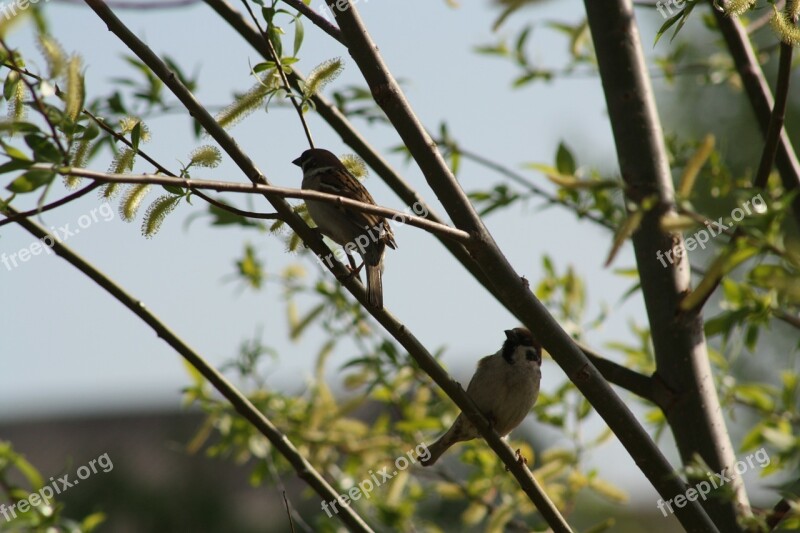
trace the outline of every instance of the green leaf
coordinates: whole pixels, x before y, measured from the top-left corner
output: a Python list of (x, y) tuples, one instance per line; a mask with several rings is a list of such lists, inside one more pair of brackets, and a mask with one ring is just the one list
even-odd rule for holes
[(678, 13), (664, 22), (658, 31), (656, 35), (654, 43), (654, 47), (658, 42), (663, 34), (672, 26), (681, 19), (685, 11), (681, 11), (683, 12)]
[(6, 187), (9, 191), (16, 193), (28, 193), (50, 183), (55, 178), (55, 173), (50, 171), (33, 170), (35, 171), (29, 171), (14, 180), (11, 184)]
[(142, 123), (138, 121), (131, 131), (131, 142), (133, 146), (134, 151), (138, 150), (141, 138), (142, 132)]
[(293, 56), (296, 57), (301, 47), (302, 43), (304, 39), (304, 28), (301, 21), (300, 16), (294, 19), (295, 28), (295, 32), (293, 46)]
[(4, 85), (3, 91), (3, 95), (5, 99), (10, 101), (14, 95), (16, 90), (17, 84), (20, 83), (20, 76), (17, 71), (11, 70), (5, 80)]
[(14, 159), (0, 165), (0, 174), (26, 169), (34, 163), (31, 161), (23, 161)]
[(39, 134), (29, 134), (24, 137), (25, 142), (32, 149), (34, 160), (55, 163), (61, 163), (62, 159), (61, 154), (57, 147), (50, 140)]
[(31, 160), (20, 150), (6, 143), (0, 138), (0, 143), (9, 157), (16, 160), (30, 162)]
[(326, 305), (323, 302), (315, 307), (301, 319), (294, 318), (290, 326), (290, 340), (297, 340), (302, 334), (308, 326), (312, 324), (315, 319), (326, 309)]
[(574, 158), (571, 152), (563, 142), (559, 144), (556, 156), (556, 168), (560, 174), (567, 175), (574, 175), (576, 171), (576, 166)]
[(644, 215), (644, 210), (640, 208), (630, 214), (623, 224), (615, 234), (614, 240), (604, 265), (606, 268), (610, 266), (624, 242), (638, 229)]
[(754, 256), (758, 253), (758, 249), (750, 246), (730, 249), (725, 251), (716, 258), (709, 268), (701, 281), (693, 291), (683, 298), (679, 306), (682, 311), (688, 311), (705, 302), (709, 293), (716, 287), (719, 280), (724, 276), (743, 262)]

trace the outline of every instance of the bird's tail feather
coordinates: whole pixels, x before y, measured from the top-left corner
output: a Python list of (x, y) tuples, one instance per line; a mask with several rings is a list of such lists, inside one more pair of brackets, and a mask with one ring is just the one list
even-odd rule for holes
[(383, 309), (382, 278), (381, 265), (368, 265), (366, 266), (367, 274), (367, 289), (369, 302), (375, 309)]

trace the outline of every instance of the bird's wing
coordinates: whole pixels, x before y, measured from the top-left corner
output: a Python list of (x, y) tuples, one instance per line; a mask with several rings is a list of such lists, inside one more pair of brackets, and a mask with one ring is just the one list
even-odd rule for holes
[[(321, 192), (333, 194), (365, 203), (377, 205), (373, 198), (364, 185), (350, 174), (336, 175), (325, 173), (320, 175), (319, 187)], [(347, 216), (348, 221), (362, 231), (367, 227), (381, 232), (382, 236), (381, 240), (392, 248), (396, 248), (393, 232), (383, 217), (344, 206), (339, 206)]]

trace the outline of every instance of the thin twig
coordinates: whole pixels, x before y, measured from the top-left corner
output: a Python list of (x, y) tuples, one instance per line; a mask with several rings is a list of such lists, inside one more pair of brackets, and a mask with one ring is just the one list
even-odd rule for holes
[[(520, 482), (522, 487), (529, 496), (533, 493), (544, 494), (528, 469), (518, 464), (515, 454), (494, 430), (488, 420), (462, 388), (441, 366), (426, 347), (399, 321), (384, 308), (379, 309), (369, 305), (364, 286), (335, 258), (325, 264), (342, 284), (367, 310), (408, 352), (424, 372), (428, 374), (457, 405), (484, 437), (492, 448)], [(88, 4), (118, 38), (152, 70), (187, 108), (187, 110), (229, 155), (251, 181), (256, 184), (268, 184), (264, 176), (231, 137), (197, 101), (192, 94), (172, 73), (164, 62), (117, 18), (101, 0), (85, 0)], [(283, 199), (271, 193), (265, 193), (266, 198), (286, 220), (288, 225), (301, 237), (317, 256), (332, 255), (319, 234), (311, 229), (292, 209)], [(352, 508), (345, 506), (337, 516), (351, 528), (362, 530), (366, 527)], [(545, 494), (543, 499), (537, 500), (540, 510), (549, 516), (550, 508), (557, 512)], [(569, 531), (568, 526), (558, 531)]]
[[(630, 410), (574, 342), (535, 296), (525, 287), (525, 283), (513, 268), (495, 242), (411, 107), (379, 52), (379, 48), (365, 27), (353, 2), (344, 0), (344, 10), (335, 12), (337, 22), (345, 37), (351, 55), (369, 85), (376, 102), (384, 111), (457, 227), (468, 231), (475, 237), (467, 247), (496, 289), (501, 303), (521, 320), (542, 342), (544, 346), (614, 432), (652, 484), (666, 500), (684, 492), (686, 486)], [(675, 512), (681, 522), (693, 529), (716, 530), (699, 503), (694, 502)], [(570, 528), (556, 509), (538, 507), (551, 527), (563, 530)], [(343, 0), (326, 0), (329, 5)], [(536, 494), (528, 493), (530, 498), (536, 498)], [(515, 477), (522, 469), (514, 471)]]
[[(791, 76), (793, 45), (782, 42), (780, 46), (779, 67), (777, 78), (774, 104), (771, 111), (763, 148), (757, 172), (753, 181), (754, 188), (766, 189), (769, 176), (772, 170), (784, 130), (784, 126)], [(699, 302), (690, 309), (684, 310), (684, 313), (696, 312), (704, 307), (724, 279), (724, 275), (721, 274), (715, 277), (712, 287)], [(737, 227), (735, 230), (727, 232), (730, 236), (728, 246), (734, 245), (736, 241), (745, 235), (741, 227)], [(780, 249), (770, 244), (766, 243), (770, 250), (779, 255), (783, 255)], [(792, 19), (792, 24), (796, 24), (796, 19)]]
[[(86, 109), (82, 111), (93, 120), (98, 126), (111, 135), (118, 141), (135, 150), (137, 154), (154, 166), (160, 172), (168, 176), (178, 178), (175, 174), (152, 158), (139, 147), (135, 148), (132, 142), (109, 126), (102, 120)], [(228, 205), (213, 198), (198, 190), (192, 190), (193, 193), (207, 202), (223, 210), (239, 216), (257, 219), (272, 220), (279, 219), (278, 213), (262, 213), (247, 211)]]
[[(86, 108), (81, 111), (88, 116), (97, 125), (116, 140), (135, 150), (137, 154), (155, 167), (160, 172), (168, 176), (177, 177), (174, 173), (156, 161), (139, 147), (134, 148), (133, 143), (106, 124), (104, 120), (98, 117)], [(228, 205), (209, 196), (198, 189), (192, 192), (207, 202), (223, 210), (239, 216), (256, 219), (271, 220), (280, 219), (276, 213), (261, 213), (244, 210)], [(38, 75), (26, 69), (3, 63), (2, 65), (40, 82), (45, 80)], [(73, 197), (71, 196), (40, 208), (40, 213), (59, 206), (84, 195), (80, 194)], [(57, 95), (63, 94), (57, 85), (55, 89)], [(10, 221), (0, 221), (0, 226)]]
[[(93, 182), (87, 186), (56, 201), (27, 211), (19, 212), (12, 216), (6, 218), (0, 221), (0, 227), (7, 224), (18, 221), (20, 219), (38, 215), (64, 205), (81, 197), (102, 185), (102, 182)], [(3, 207), (0, 207), (1, 212)]]
[[(20, 76), (20, 80), (24, 83), (30, 92), (37, 110), (42, 116), (51, 131), (53, 139), (62, 157), (63, 164), (69, 165), (69, 155), (66, 149), (63, 145), (56, 129), (49, 117), (43, 103), (37, 94), (35, 86), (24, 76)], [(7, 45), (4, 39), (0, 36), (0, 46), (8, 53), (10, 60), (14, 61), (14, 55), (11, 49)]]
[[(297, 102), (292, 92), (292, 88), (288, 80), (279, 56), (267, 32), (262, 29), (258, 21), (249, 4), (249, 0), (241, 0), (267, 45), (269, 52), (282, 81), (288, 97), (291, 101), (297, 113), (302, 125), (309, 144), (310, 148), (314, 148), (314, 142), (309, 128), (304, 116), (301, 104)], [(268, 21), (268, 26), (272, 23)]]
[[(774, 103), (771, 91), (746, 31), (738, 17), (729, 17), (712, 6), (718, 0), (709, 0), (716, 21), (731, 54), (759, 126), (765, 138), (768, 134)], [(775, 165), (779, 172), (784, 189), (789, 193), (800, 188), (800, 163), (790, 140), (785, 131), (780, 131), (780, 141), (775, 159)], [(800, 226), (800, 193), (792, 200), (792, 214), (798, 228)]]
[(523, 175), (495, 161), (493, 161), (477, 153), (464, 149), (460, 146), (456, 146), (452, 149), (463, 157), (500, 174), (521, 185), (530, 191), (546, 200), (550, 204), (558, 204), (571, 210), (580, 218), (586, 218), (612, 231), (616, 230), (613, 224), (587, 210), (582, 209), (574, 205), (563, 199), (556, 197), (533, 183)]
[[(444, 219), (424, 199), (417, 190), (410, 186), (390, 164), (363, 137), (335, 105), (320, 94), (315, 94), (312, 98), (316, 110), (349, 147), (356, 152), (406, 205), (418, 207), (417, 211), (427, 213), (425, 218), (445, 225)], [(257, 31), (235, 10), (224, 0), (205, 0), (207, 4), (229, 24), (240, 36), (266, 59), (270, 57)], [(450, 239), (438, 237), (442, 244), (482, 286), (500, 301), (500, 294), (463, 245)], [(611, 382), (624, 388), (626, 383), (614, 380), (625, 372), (612, 372), (603, 376)], [(603, 373), (604, 369), (612, 370), (616, 367), (629, 370), (609, 360), (598, 369)], [(294, 83), (301, 81), (302, 77), (296, 68), (290, 74), (290, 80)], [(649, 393), (645, 398), (653, 396)]]
[(320, 15), (307, 5), (301, 0), (281, 0), (286, 4), (294, 8), (326, 33), (342, 44), (346, 46), (346, 44), (340, 30), (324, 17)]
[(282, 493), (283, 498), (289, 521), (290, 529), (292, 533), (295, 533), (295, 530), (291, 512), (288, 501), (286, 496), (286, 492), (285, 489)]
[[(107, 4), (112, 8), (126, 10), (126, 9), (137, 10), (155, 10), (176, 8), (187, 7), (201, 2), (203, 0), (160, 0), (152, 2), (121, 0), (107, 0)], [(83, 0), (55, 0), (63, 3), (84, 5)]]
[[(30, 219), (24, 218), (16, 222), (40, 240), (50, 239), (52, 251), (64, 259), (104, 289), (154, 330), (156, 334), (174, 349), (196, 369), (229, 401), (236, 411), (252, 424), (287, 460), (304, 480), (325, 500), (335, 499), (338, 493), (311, 464), (303, 457), (285, 434), (281, 432), (278, 428), (220, 373), (172, 331), (139, 300), (129, 294), (112, 280)], [(368, 532), (372, 531), (360, 517), (344, 506), (341, 513), (347, 523), (357, 531)], [(9, 207), (11, 214), (18, 214), (15, 210)]]
[[(219, 192), (226, 192), (252, 194), (256, 193), (272, 195), (276, 197), (321, 201), (358, 210), (364, 212), (380, 215), (402, 224), (406, 224), (462, 242), (469, 242), (470, 236), (467, 232), (431, 221), (425, 218), (395, 210), (327, 193), (309, 190), (285, 188), (263, 185), (251, 185), (231, 182), (190, 179), (152, 174), (134, 175), (105, 173), (88, 169), (55, 166), (44, 164), (31, 165), (30, 170), (41, 170), (52, 171), (65, 175), (71, 175), (93, 179), (105, 183), (147, 184), (168, 185), (193, 190), (213, 190)], [(278, 214), (271, 218), (279, 218)]]

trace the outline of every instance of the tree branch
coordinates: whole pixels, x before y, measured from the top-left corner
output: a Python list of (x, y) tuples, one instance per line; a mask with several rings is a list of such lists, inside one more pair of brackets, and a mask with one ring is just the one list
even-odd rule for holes
[[(316, 93), (312, 98), (318, 113), (365, 162), (408, 206), (418, 206), (420, 211), (428, 214), (424, 218), (443, 224), (443, 220), (415, 189), (411, 187), (371, 145), (362, 136), (336, 106), (321, 95)], [(207, 4), (219, 14), (236, 32), (265, 58), (269, 56), (257, 32), (243, 17), (223, 0), (205, 0)], [(465, 247), (461, 244), (452, 240), (438, 237), (443, 246), (469, 271), (477, 281), (500, 302), (500, 295)], [(604, 358), (604, 364), (599, 369), (607, 380), (624, 388), (629, 380), (619, 381), (615, 378), (626, 373), (613, 371), (616, 366), (628, 372), (634, 372)], [(303, 79), (298, 70), (294, 69), (288, 76), (294, 84)], [(653, 394), (649, 394), (643, 398), (649, 399)], [(640, 374), (641, 379), (649, 379)], [(605, 374), (604, 369), (610, 372)]]
[[(713, 6), (714, 0), (710, 0), (711, 10), (721, 31), (742, 81), (759, 126), (765, 137), (768, 133), (774, 101), (769, 87), (751, 44), (747, 32), (737, 17), (728, 17)], [(790, 140), (785, 131), (780, 131), (779, 143), (775, 159), (775, 165), (779, 172), (783, 186), (788, 193), (800, 188), (800, 165)], [(800, 227), (800, 193), (792, 200), (792, 210), (797, 227)]]
[[(24, 218), (38, 215), (66, 204), (81, 197), (102, 185), (100, 182), (95, 182), (56, 201), (27, 211), (17, 213), (0, 221), (0, 227), (6, 224), (12, 223)], [(0, 205), (0, 212), (5, 210)], [(10, 209), (11, 206), (6, 207)]]
[[(367, 33), (352, 2), (345, 0), (345, 9), (333, 11), (351, 54), (369, 85), (376, 102), (385, 112), (456, 225), (474, 235), (468, 249), (496, 289), (499, 300), (539, 337), (547, 350), (609, 425), (653, 485), (666, 500), (684, 492), (686, 487), (627, 407), (568, 335), (533, 295), (496, 245), (424, 128), (419, 122), (378, 52), (378, 48)], [(717, 531), (697, 501), (675, 511), (677, 516), (686, 529), (696, 531)], [(342, 0), (327, 0), (328, 4), (342, 4)]]
[[(506, 442), (502, 440), (460, 385), (447, 373), (430, 353), (405, 327), (385, 309), (378, 310), (368, 306), (364, 286), (349, 273), (345, 266), (334, 258), (333, 262), (326, 265), (345, 287), (408, 352), (417, 363), (445, 392), (457, 405), (484, 437), (491, 447), (513, 474), (531, 500), (556, 531), (571, 531), (568, 526), (526, 467), (518, 463), (515, 455)], [(128, 29), (101, 0), (85, 0), (113, 33), (153, 71), (186, 107), (188, 111), (220, 145), (254, 184), (266, 184), (267, 180), (230, 136), (196, 100), (192, 94), (169, 69), (166, 64)], [(288, 224), (319, 257), (332, 255), (317, 232), (311, 230), (284, 200), (271, 193), (265, 193), (266, 197)]]
[[(686, 257), (664, 268), (655, 258), (660, 250), (683, 246), (682, 235), (662, 232), (661, 219), (675, 211), (673, 186), (658, 115), (630, 0), (615, 0), (601, 3), (585, 0), (588, 21), (596, 52), (621, 172), (628, 197), (639, 206), (646, 199), (656, 197), (656, 206), (646, 212), (632, 239), (654, 346), (658, 378), (673, 394), (672, 405), (665, 406), (665, 414), (672, 430), (684, 464), (689, 464), (698, 453), (716, 473), (732, 467), (735, 457), (720, 406), (708, 357), (702, 316), (699, 312), (676, 319), (681, 299), (690, 286), (690, 273)], [(697, 522), (690, 524), (693, 530), (721, 528), (725, 532), (739, 531), (736, 504), (747, 514), (749, 505), (742, 481), (738, 479), (733, 485), (734, 501), (710, 499), (703, 504), (714, 522), (703, 527)]]
[[(126, 292), (109, 278), (50, 234), (43, 228), (25, 217), (16, 222), (41, 241), (49, 236), (52, 250), (96, 283), (153, 329), (155, 333), (174, 349), (196, 369), (229, 401), (236, 411), (252, 424), (287, 460), (299, 475), (325, 501), (337, 500), (339, 494), (298, 451), (288, 438), (262, 413), (220, 373), (165, 325), (138, 300)], [(348, 506), (341, 506), (341, 518), (353, 531), (371, 532), (370, 527)], [(21, 214), (8, 206), (8, 211), (15, 215)]]
[(281, 0), (286, 4), (294, 8), (326, 33), (342, 44), (345, 45), (344, 40), (339, 29), (322, 16), (317, 13), (311, 8), (306, 5), (302, 0)]
[[(310, 148), (314, 148), (313, 138), (303, 114), (302, 106), (296, 101), (296, 96), (292, 94), (292, 90), (281, 62), (282, 58), (278, 56), (277, 52), (267, 32), (262, 29), (258, 21), (249, 4), (250, 0), (241, 0), (260, 33), (269, 51), (271, 61), (273, 61), (286, 91), (288, 97), (297, 113), (308, 141)], [(268, 25), (272, 22), (268, 21)]]
[[(317, 200), (391, 218), (397, 222), (413, 226), (462, 242), (467, 242), (470, 238), (468, 233), (451, 227), (433, 222), (427, 219), (395, 210), (327, 193), (309, 190), (285, 188), (263, 185), (251, 185), (222, 181), (202, 180), (147, 174), (141, 175), (113, 174), (80, 168), (66, 167), (58, 167), (46, 164), (31, 165), (30, 170), (44, 170), (53, 171), (63, 175), (70, 175), (83, 177), (106, 183), (144, 184), (167, 185), (192, 190), (213, 190), (219, 192), (227, 192), (251, 194), (255, 193), (268, 194), (281, 198), (307, 199)], [(270, 214), (270, 218), (278, 217)]]

